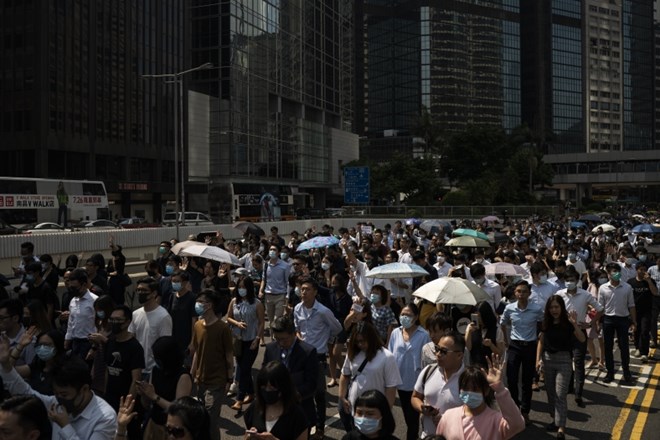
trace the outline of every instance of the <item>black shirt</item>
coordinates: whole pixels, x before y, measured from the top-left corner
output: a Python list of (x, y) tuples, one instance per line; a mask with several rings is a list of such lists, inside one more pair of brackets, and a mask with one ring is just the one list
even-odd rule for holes
[(123, 342), (119, 342), (113, 337), (108, 340), (105, 349), (105, 359), (107, 367), (108, 377), (105, 398), (108, 403), (117, 411), (119, 407), (119, 403), (120, 397), (128, 394), (132, 381), (132, 369), (145, 369), (144, 354), (143, 349), (139, 342), (133, 337), (128, 340)]
[(566, 352), (572, 352), (573, 348), (573, 343), (574, 327), (569, 323), (566, 325), (552, 323), (549, 328), (543, 331), (543, 350), (549, 353)]
[[(653, 295), (646, 280), (638, 281), (637, 278), (628, 279), (628, 284), (632, 287), (635, 305), (637, 313), (650, 313), (653, 305)], [(655, 285), (655, 283), (651, 278), (649, 281)]]
[[(306, 431), (308, 427), (307, 420), (305, 413), (300, 405), (296, 404), (286, 413), (282, 414), (274, 425), (270, 432), (275, 437), (281, 440), (292, 440), (297, 439), (302, 432)], [(252, 403), (245, 413), (244, 418), (246, 429), (256, 428), (259, 433), (267, 432), (265, 420), (265, 415), (261, 412), (257, 411), (254, 402)]]
[(172, 336), (175, 338), (182, 353), (184, 353), (191, 341), (192, 337), (192, 318), (197, 317), (194, 309), (195, 301), (195, 296), (189, 292), (179, 298), (175, 293), (171, 297), (171, 303), (167, 308), (172, 318), (172, 327), (173, 325)]

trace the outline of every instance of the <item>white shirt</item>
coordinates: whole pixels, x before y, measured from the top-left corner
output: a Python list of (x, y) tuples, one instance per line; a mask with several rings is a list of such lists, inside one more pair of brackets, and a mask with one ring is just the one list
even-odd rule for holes
[[(107, 440), (114, 439), (117, 426), (117, 415), (113, 408), (103, 399), (94, 394), (91, 400), (81, 413), (70, 419), (70, 423), (62, 428), (56, 423), (52, 421), (52, 439), (57, 440)], [(15, 369), (8, 373), (0, 367), (0, 374), (7, 389), (12, 395), (28, 394), (39, 398), (50, 411), (51, 406), (58, 404), (56, 397), (43, 395), (33, 390), (20, 376)]]
[(539, 284), (531, 283), (530, 285), (531, 293), (529, 298), (529, 302), (532, 302), (544, 308), (548, 300), (552, 295), (556, 293), (558, 289), (557, 285), (550, 282)]
[(365, 354), (362, 350), (356, 354), (352, 361), (346, 355), (342, 370), (342, 375), (351, 377), (356, 376), (350, 386), (348, 394), (348, 399), (353, 407), (357, 398), (366, 391), (371, 390), (377, 390), (384, 394), (386, 388), (398, 387), (402, 382), (394, 354), (382, 347), (371, 361), (367, 362), (361, 373), (357, 374), (360, 366), (365, 358)]
[(127, 331), (133, 333), (144, 349), (145, 363), (145, 371), (150, 373), (155, 364), (153, 356), (152, 347), (153, 343), (159, 338), (163, 336), (172, 336), (172, 318), (163, 306), (159, 306), (150, 312), (146, 312), (143, 306), (133, 312), (132, 320)]
[(473, 281), (475, 284), (486, 292), (490, 298), (488, 301), (494, 311), (495, 311), (501, 300), (501, 286), (497, 283), (487, 278), (486, 278), (484, 284), (480, 285)]
[(452, 267), (453, 266), (445, 261), (441, 266), (437, 261), (433, 266), (437, 270), (438, 274), (438, 278), (440, 278), (448, 276), (448, 272)]
[(98, 296), (88, 291), (81, 297), (73, 297), (70, 302), (69, 307), (70, 315), (68, 320), (67, 329), (65, 340), (82, 339), (86, 339), (88, 335), (97, 332), (95, 324), (96, 314), (93, 305)]
[(636, 277), (636, 270), (635, 266), (631, 265), (632, 266), (626, 266), (625, 263), (620, 262), (618, 263), (621, 269), (621, 281), (626, 283), (631, 279)]
[(598, 296), (598, 301), (604, 308), (604, 314), (607, 316), (628, 317), (630, 313), (629, 309), (635, 307), (633, 291), (632, 287), (626, 282), (620, 281), (618, 285), (613, 286), (610, 281), (600, 286)]
[(586, 326), (586, 315), (588, 311), (588, 306), (591, 306), (599, 312), (603, 312), (603, 306), (598, 303), (597, 299), (588, 292), (586, 290), (578, 288), (575, 294), (568, 293), (568, 289), (563, 289), (555, 293), (564, 299), (567, 311), (576, 311), (578, 324)]
[(587, 271), (585, 263), (581, 260), (576, 260), (575, 262), (571, 262), (569, 258), (566, 261), (567, 266), (572, 265), (580, 275), (581, 276)]
[[(414, 390), (418, 393), (424, 395), (424, 404), (429, 405), (437, 409), (441, 415), (448, 409), (464, 405), (459, 397), (459, 378), (464, 369), (464, 365), (447, 380), (445, 380), (443, 369), (438, 366), (432, 374), (427, 379), (424, 384), (424, 377), (428, 369), (433, 368), (435, 365), (429, 365), (422, 370), (418, 377)], [(433, 422), (432, 417), (424, 415), (422, 418), (422, 438), (435, 434), (436, 426)]]

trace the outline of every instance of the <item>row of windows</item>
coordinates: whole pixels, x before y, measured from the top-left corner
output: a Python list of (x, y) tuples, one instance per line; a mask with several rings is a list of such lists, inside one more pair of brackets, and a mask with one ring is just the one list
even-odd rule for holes
[(619, 10), (615, 9), (610, 9), (603, 7), (599, 7), (595, 5), (589, 5), (589, 11), (605, 15), (609, 15), (615, 17), (619, 17), (620, 13)]

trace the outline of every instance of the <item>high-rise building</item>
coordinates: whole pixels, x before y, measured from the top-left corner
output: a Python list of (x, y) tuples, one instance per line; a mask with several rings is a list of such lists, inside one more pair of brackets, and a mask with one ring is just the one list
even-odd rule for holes
[(115, 216), (139, 215), (153, 221), (160, 219), (167, 202), (174, 199), (173, 162), (172, 87), (157, 81), (142, 80), (140, 75), (178, 71), (184, 67), (186, 16), (184, 0), (106, 1), (65, 0), (49, 1), (25, 0), (0, 2), (0, 26), (4, 40), (0, 47), (0, 155), (0, 175), (54, 178), (105, 180)]
[(316, 207), (342, 203), (342, 165), (358, 157), (358, 137), (351, 133), (353, 120), (354, 48), (353, 8), (351, 0), (262, 0), (249, 2), (239, 1), (192, 0), (190, 12), (192, 23), (192, 65), (211, 61), (217, 68), (191, 74), (187, 99), (189, 110), (188, 128), (187, 203), (189, 207), (207, 206), (214, 218), (273, 218), (293, 216), (295, 208)]

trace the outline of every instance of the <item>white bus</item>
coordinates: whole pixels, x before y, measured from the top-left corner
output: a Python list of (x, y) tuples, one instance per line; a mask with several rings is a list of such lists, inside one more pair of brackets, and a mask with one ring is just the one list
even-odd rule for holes
[(0, 177), (0, 217), (6, 223), (16, 227), (20, 227), (30, 224), (46, 222), (53, 222), (61, 224), (65, 227), (83, 220), (110, 219), (110, 213), (107, 193), (103, 182), (99, 181), (52, 179), (13, 177)]

